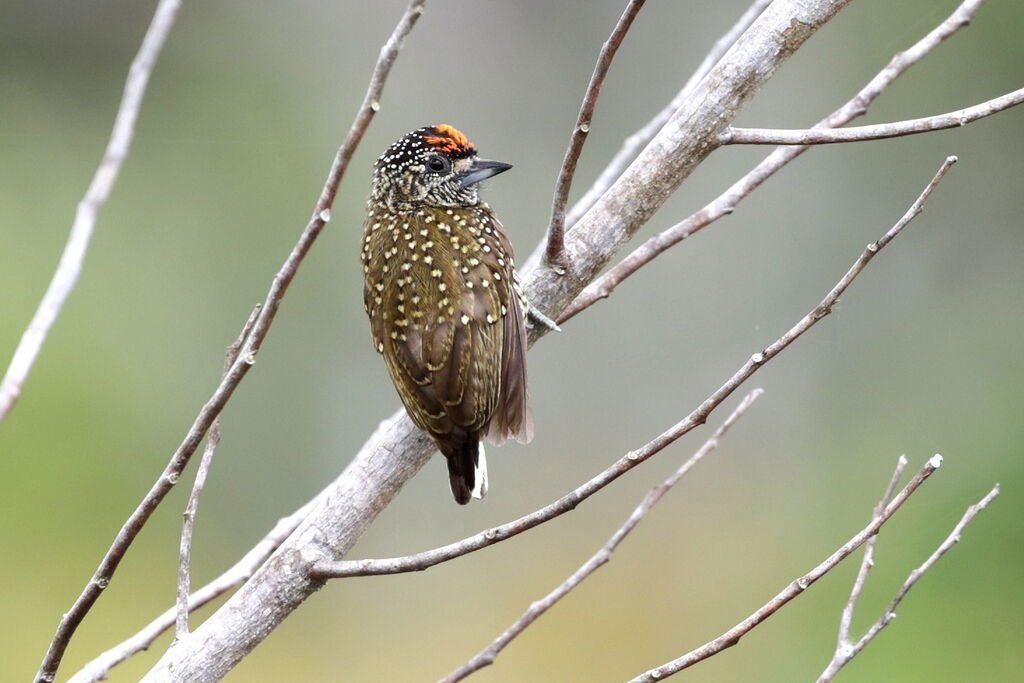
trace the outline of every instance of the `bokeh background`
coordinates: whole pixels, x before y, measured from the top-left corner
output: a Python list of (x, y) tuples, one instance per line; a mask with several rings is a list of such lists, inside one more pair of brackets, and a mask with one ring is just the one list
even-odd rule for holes
[[(603, 568), (511, 645), (479, 681), (620, 681), (697, 646), (736, 623), (862, 528), (902, 452), (915, 470), (936, 451), (947, 457), (942, 468), (886, 528), (854, 627), (863, 630), (972, 503), (998, 481), (1004, 492), (902, 604), (898, 619), (840, 676), (847, 681), (1010, 680), (1018, 676), (1024, 640), (1022, 406), (1024, 109), (944, 133), (812, 150), (759, 190), (732, 215), (662, 257), (529, 354), (538, 435), (532, 445), (491, 449), (491, 491), (485, 502), (460, 509), (450, 499), (442, 460), (435, 457), (361, 540), (351, 557), (391, 556), (426, 549), (526, 513), (554, 499), (686, 414), (741, 364), (815, 305), (867, 244), (896, 222), (948, 153), (961, 158), (916, 222), (869, 266), (831, 316), (754, 377), (767, 392), (722, 445), (660, 504)], [(97, 228), (80, 282), (50, 336), (15, 410), (0, 427), (0, 680), (30, 680), (64, 611), (78, 594), (124, 519), (157, 476), (219, 378), (223, 354), (304, 226), (330, 161), (362, 99), (371, 66), (405, 3), (187, 1), (155, 71), (130, 156)], [(335, 204), (333, 219), (299, 272), (255, 367), (224, 413), (223, 436), (197, 523), (194, 586), (215, 576), (336, 475), (379, 422), (399, 403), (368, 338), (357, 253), (371, 162), (394, 138), (419, 125), (447, 121), (466, 131), (485, 155), (516, 164), (486, 191), (523, 257), (540, 241), (549, 216), (552, 187), (597, 51), (622, 10), (621, 0), (507, 3), (435, 0), (410, 36)], [(710, 426), (695, 432), (572, 513), (529, 534), (422, 574), (337, 581), (315, 596), (226, 678), (230, 681), (434, 681), (474, 654), (599, 547), (649, 489), (698, 447)], [(103, 151), (126, 74), (156, 2), (5, 0), (0, 7), (0, 355), (5, 366), (52, 275), (79, 200)], [(957, 3), (860, 0), (813, 37), (741, 114), (739, 125), (808, 126), (850, 97), (891, 58), (945, 18)], [(649, 2), (622, 46), (604, 89), (573, 192), (580, 195), (627, 136), (663, 106), (748, 3)], [(958, 109), (1022, 86), (1024, 4), (990, 0), (975, 21), (897, 82), (863, 121), (878, 122)], [(854, 557), (731, 650), (681, 675), (695, 681), (812, 681), (832, 655), (838, 617), (859, 561)], [(186, 484), (171, 495), (146, 528), (68, 650), (60, 679), (170, 606)], [(644, 229), (641, 239), (700, 208), (769, 151), (730, 147), (714, 154)], [(113, 672), (113, 681), (136, 681), (168, 644), (168, 638)], [(739, 395), (709, 420), (718, 424)]]

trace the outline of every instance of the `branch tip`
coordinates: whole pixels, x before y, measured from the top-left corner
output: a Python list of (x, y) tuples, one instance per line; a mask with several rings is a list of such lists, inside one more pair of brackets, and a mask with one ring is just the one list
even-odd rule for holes
[(1024, 103), (1024, 87), (962, 110), (921, 118), (848, 128), (770, 129), (729, 127), (718, 138), (719, 144), (790, 145), (806, 145), (827, 144), (885, 139), (960, 127)]
[(556, 181), (555, 191), (552, 203), (552, 213), (548, 228), (544, 262), (553, 267), (557, 275), (563, 275), (566, 269), (564, 249), (564, 235), (567, 200), (578, 161), (591, 126), (593, 114), (600, 91), (614, 56), (645, 0), (630, 0), (608, 39), (603, 44), (581, 105), (571, 139)]

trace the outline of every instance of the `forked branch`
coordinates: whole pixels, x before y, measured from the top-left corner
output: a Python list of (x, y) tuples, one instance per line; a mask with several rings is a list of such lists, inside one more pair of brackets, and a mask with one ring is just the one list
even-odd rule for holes
[(705, 422), (709, 414), (754, 373), (830, 312), (839, 298), (874, 256), (902, 231), (905, 226), (923, 210), (924, 203), (955, 161), (956, 157), (948, 157), (933, 178), (900, 220), (874, 243), (868, 245), (862, 254), (822, 301), (785, 334), (763, 350), (753, 354), (733, 376), (684, 419), (641, 448), (628, 453), (602, 472), (568, 494), (547, 506), (514, 521), (487, 530), (454, 543), (412, 555), (397, 558), (347, 561), (320, 561), (310, 571), (315, 579), (322, 579), (419, 571), (491, 545), (521, 533), (574, 509), (583, 501), (640, 463), (648, 459), (697, 426)]
[(794, 580), (756, 611), (718, 637), (676, 659), (661, 665), (631, 679), (628, 683), (653, 683), (673, 675), (738, 643), (741, 638), (796, 597), (800, 595), (811, 585), (840, 563), (866, 541), (877, 534), (881, 528), (930, 475), (941, 466), (942, 456), (936, 455), (927, 461), (925, 465), (872, 522), (810, 571)]
[(771, 0), (755, 0), (751, 5), (728, 31), (718, 39), (684, 85), (668, 104), (646, 124), (625, 140), (619, 150), (592, 185), (566, 215), (565, 224), (571, 227), (586, 212), (623, 172), (640, 150), (651, 141), (672, 115), (692, 93), (697, 84), (712, 68), (771, 3)]
[[(791, 161), (812, 147), (806, 146), (786, 146), (777, 148), (754, 168), (706, 206), (682, 221), (648, 239), (617, 264), (586, 287), (557, 319), (562, 323), (609, 295), (619, 284), (673, 246), (735, 210), (740, 202)], [(836, 128), (867, 112), (868, 108), (897, 78), (957, 31), (969, 24), (984, 0), (965, 0), (950, 16), (911, 47), (896, 54), (884, 68), (852, 98), (842, 106), (817, 124), (815, 128)]]
[(456, 683), (480, 669), (493, 663), (499, 653), (516, 637), (585, 579), (610, 560), (613, 552), (631, 531), (639, 524), (658, 501), (687, 473), (701, 460), (718, 446), (721, 439), (728, 430), (746, 411), (764, 391), (756, 388), (745, 397), (729, 416), (692, 456), (683, 463), (670, 477), (650, 491), (623, 524), (598, 551), (561, 584), (543, 598), (532, 603), (523, 615), (487, 647), (443, 679), (440, 683)]
[[(878, 537), (872, 537), (865, 549), (865, 556), (849, 599), (842, 613), (839, 640), (832, 659), (818, 679), (818, 683), (829, 683), (840, 669), (861, 652), (871, 640), (896, 617), (895, 610), (907, 593), (928, 570), (949, 550), (960, 540), (963, 531), (967, 524), (999, 494), (1000, 488), (997, 483), (979, 502), (969, 507), (951, 533), (923, 564), (911, 572), (901, 588), (882, 614), (860, 639), (855, 642), (850, 636), (850, 626), (854, 610), (869, 571), (873, 563), (872, 558), (874, 542)], [(883, 508), (887, 498), (883, 498), (883, 504), (879, 506)], [(876, 508), (876, 517), (880, 514)]]
[[(290, 515), (279, 520), (266, 536), (231, 567), (219, 576), (190, 595), (187, 609), (192, 612), (235, 588), (249, 578), (296, 528), (299, 524), (319, 502), (319, 498), (314, 498)], [(82, 669), (69, 679), (67, 683), (93, 683), (107, 679), (112, 668), (151, 646), (161, 634), (176, 625), (177, 605), (173, 605), (131, 637), (104, 652), (86, 664)]]

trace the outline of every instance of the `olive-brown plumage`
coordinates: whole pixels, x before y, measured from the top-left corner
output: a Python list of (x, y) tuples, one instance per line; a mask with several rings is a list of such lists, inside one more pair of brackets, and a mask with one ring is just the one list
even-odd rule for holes
[(509, 239), (488, 205), (478, 199), (478, 182), (510, 168), (506, 163), (478, 159), (475, 147), (462, 133), (447, 124), (416, 129), (395, 142), (376, 162), (363, 242), (364, 298), (375, 348), (382, 354), (389, 373), (412, 420), (433, 438), (448, 461), (450, 483), (455, 500), (461, 504), (486, 493), (486, 464), (480, 440), (484, 436), (499, 444), (510, 436), (526, 443), (532, 436), (532, 419), (527, 398), (525, 316), (528, 306), (520, 290)]

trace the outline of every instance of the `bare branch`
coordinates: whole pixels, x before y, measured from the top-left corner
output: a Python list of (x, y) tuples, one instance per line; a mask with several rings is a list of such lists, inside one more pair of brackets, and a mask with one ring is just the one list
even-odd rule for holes
[(1024, 87), (977, 105), (944, 114), (909, 120), (834, 130), (818, 129), (795, 130), (748, 128), (729, 128), (720, 135), (720, 143), (724, 145), (734, 144), (803, 145), (865, 141), (889, 138), (960, 127), (1020, 104), (1024, 101)]
[[(849, 640), (849, 635), (854, 609), (864, 586), (869, 572), (874, 565), (873, 558), (875, 545), (878, 537), (873, 535), (866, 543), (862, 562), (852, 588), (850, 597), (841, 615), (837, 650), (845, 645)], [(908, 462), (905, 455), (900, 455), (892, 477), (881, 499), (874, 509), (872, 519), (877, 519), (891, 500), (895, 492), (904, 469)]]
[[(246, 581), (280, 545), (320, 501), (320, 497), (316, 497), (287, 517), (279, 520), (272, 530), (234, 565), (212, 581), (192, 594), (189, 599), (189, 610), (194, 611)], [(108, 678), (111, 669), (136, 654), (149, 648), (162, 633), (176, 624), (177, 606), (172, 606), (130, 638), (103, 653), (88, 663), (77, 673), (69, 679), (67, 683), (94, 683)]]
[(743, 415), (753, 402), (763, 393), (763, 389), (755, 389), (746, 396), (737, 407), (707, 441), (667, 479), (649, 492), (626, 521), (596, 553), (565, 581), (543, 598), (532, 603), (523, 615), (487, 647), (442, 680), (441, 683), (456, 683), (478, 670), (493, 663), (499, 653), (516, 637), (545, 612), (600, 567), (610, 561), (612, 553), (622, 541), (640, 522), (661, 498), (666, 493), (705, 456), (717, 447), (720, 440), (736, 420)]
[(725, 53), (770, 4), (772, 0), (756, 0), (729, 30), (715, 44), (672, 101), (644, 126), (626, 139), (620, 149), (594, 183), (568, 213), (564, 224), (573, 226), (622, 173), (643, 146), (649, 143), (672, 115), (689, 96), (697, 84), (721, 58)]
[[(565, 235), (566, 269), (561, 275), (543, 263), (522, 273), (525, 295), (537, 309), (557, 314), (575, 297), (713, 149), (718, 135), (786, 59), (850, 0), (821, 3), (816, 0), (775, 0), (696, 88), (692, 97), (672, 116), (653, 141), (590, 211)], [(147, 682), (178, 680), (183, 674), (216, 679), (227, 672), (323, 583), (309, 574), (317, 563), (343, 557), (386, 505), (436, 450), (401, 410), (379, 427), (327, 491), (323, 502), (310, 515), (257, 573), (194, 631), (168, 651), (143, 680)], [(533, 342), (548, 330), (539, 326), (529, 332)]]
[[(123, 162), (129, 152), (137, 119), (152, 70), (173, 25), (181, 0), (160, 0), (139, 50), (131, 65), (108, 145), (85, 196), (78, 205), (71, 232), (55, 274), (28, 328), (22, 338), (0, 386), (0, 423), (20, 396), (21, 389), (46, 337), (77, 281), (99, 212), (109, 197)], [(63, 618), (34, 679), (40, 683), (52, 681), (71, 637), (88, 607), (78, 611), (74, 608)], [(106, 577), (94, 576), (82, 595), (90, 605), (106, 585)]]
[(798, 595), (847, 557), (869, 538), (877, 534), (884, 524), (934, 471), (941, 466), (942, 456), (935, 454), (906, 486), (884, 509), (881, 515), (809, 572), (791, 582), (780, 592), (751, 615), (715, 639), (684, 655), (631, 679), (628, 683), (652, 683), (677, 673), (738, 643), (742, 637)]
[[(950, 549), (958, 542), (966, 525), (999, 494), (1000, 488), (997, 483), (979, 502), (969, 507), (951, 533), (921, 566), (911, 572), (901, 588), (876, 622), (872, 625), (861, 639), (854, 644), (849, 638), (849, 622), (859, 594), (859, 589), (855, 583), (855, 592), (843, 613), (840, 639), (832, 660), (818, 679), (818, 683), (826, 683), (832, 680), (838, 671), (863, 650), (872, 639), (896, 617), (895, 610), (905, 596), (921, 577)], [(863, 584), (860, 573), (856, 582)], [(845, 626), (845, 639), (842, 630)], [(866, 573), (862, 565), (862, 574)]]
[[(608, 297), (619, 284), (666, 250), (719, 219), (733, 212), (739, 203), (781, 168), (810, 148), (809, 146), (787, 146), (777, 148), (753, 169), (718, 197), (695, 214), (650, 238), (616, 265), (585, 288), (557, 319), (560, 324), (602, 299)], [(985, 0), (966, 0), (949, 17), (910, 48), (895, 55), (877, 75), (849, 101), (815, 126), (822, 128), (833, 128), (843, 126), (851, 120), (866, 113), (870, 104), (903, 73), (960, 29), (968, 25)]]
[[(220, 414), (214, 420), (208, 432), (206, 446), (198, 468), (193, 487), (184, 513), (179, 555), (179, 566), (177, 592), (177, 607), (176, 638), (189, 632), (188, 618), (189, 610), (191, 550), (194, 523), (198, 508), (199, 501), (215, 451), (220, 440)], [(250, 333), (261, 308), (258, 304), (250, 315), (239, 336), (226, 350), (224, 368), (225, 375), (236, 359), (241, 347)]]
[(273, 322), (281, 302), (302, 261), (330, 217), (330, 211), (338, 186), (357, 145), (380, 105), (379, 100), (384, 84), (404, 39), (424, 10), (425, 0), (412, 0), (381, 52), (373, 72), (365, 98), (345, 140), (336, 154), (311, 218), (285, 262), (274, 278), (256, 321), (237, 358), (211, 397), (202, 408), (185, 437), (161, 475), (123, 526), (89, 582), (72, 607), (62, 618), (55, 637), (36, 678), (37, 683), (52, 682), (68, 641), (81, 621), (106, 587), (129, 546), (157, 507), (174, 485), (212, 423), (253, 364), (260, 347)]
[(876, 242), (869, 244), (855, 263), (822, 301), (785, 334), (763, 350), (752, 355), (732, 377), (684, 419), (640, 449), (631, 452), (602, 472), (560, 499), (526, 516), (448, 545), (404, 557), (347, 561), (321, 561), (311, 568), (310, 577), (321, 579), (420, 571), (440, 563), (472, 552), (509, 538), (574, 509), (577, 505), (706, 420), (708, 415), (759, 368), (773, 358), (832, 310), (838, 299), (880, 249), (884, 248), (923, 208), (924, 202), (955, 161), (956, 157), (949, 157), (903, 217)]
[(546, 257), (549, 262), (557, 265), (563, 256), (565, 216), (568, 195), (579, 158), (588, 133), (590, 129), (592, 117), (602, 85), (615, 54), (636, 16), (644, 4), (645, 0), (630, 0), (628, 4), (608, 39), (603, 45), (585, 94), (567, 151), (556, 182), (552, 210), (552, 215), (548, 230)]
[[(79, 277), (86, 252), (100, 211), (110, 196), (124, 160), (128, 154), (134, 134), (134, 129), (152, 70), (174, 22), (181, 0), (161, 0), (138, 51), (130, 67), (124, 90), (107, 147), (85, 195), (77, 207), (75, 218), (56, 271), (38, 308), (22, 337), (0, 385), (0, 423), (4, 419), (20, 396), (22, 388), (48, 334)], [(52, 651), (58, 663), (63, 651), (63, 645)], [(53, 660), (48, 654), (44, 668)]]

